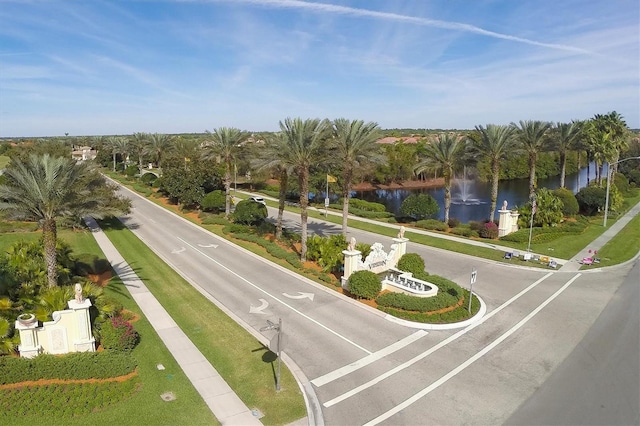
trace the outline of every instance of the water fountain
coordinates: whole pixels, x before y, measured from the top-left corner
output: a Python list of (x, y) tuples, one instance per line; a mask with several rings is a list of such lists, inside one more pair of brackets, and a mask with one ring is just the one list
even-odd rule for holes
[(466, 166), (464, 166), (462, 179), (454, 179), (454, 187), (452, 191), (452, 195), (451, 204), (475, 205), (484, 204), (487, 202), (476, 196), (473, 190), (473, 181), (467, 178)]

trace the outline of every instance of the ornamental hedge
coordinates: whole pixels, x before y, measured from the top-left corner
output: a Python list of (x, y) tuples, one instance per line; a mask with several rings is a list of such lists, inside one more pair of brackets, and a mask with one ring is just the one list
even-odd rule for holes
[(348, 290), (350, 293), (358, 298), (370, 300), (376, 298), (382, 289), (382, 284), (379, 277), (373, 272), (366, 270), (362, 270), (354, 273), (348, 278)]
[(64, 356), (45, 354), (30, 359), (5, 356), (0, 357), (0, 385), (42, 379), (53, 379), (72, 380), (97, 378), (102, 379), (126, 375), (134, 371), (136, 367), (136, 361), (130, 354), (106, 351), (102, 352), (71, 353)]

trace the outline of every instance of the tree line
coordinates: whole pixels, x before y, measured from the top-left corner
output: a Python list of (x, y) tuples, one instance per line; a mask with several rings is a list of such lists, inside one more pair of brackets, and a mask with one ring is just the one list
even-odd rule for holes
[[(225, 216), (229, 215), (231, 207), (231, 186), (240, 175), (245, 182), (263, 182), (269, 178), (277, 180), (279, 199), (276, 237), (280, 239), (286, 195), (293, 189), (297, 193), (301, 214), (302, 243), (301, 258), (306, 258), (307, 222), (310, 191), (322, 194), (328, 175), (335, 176), (338, 182), (330, 184), (341, 194), (343, 210), (342, 232), (346, 236), (349, 201), (354, 184), (364, 181), (388, 183), (429, 176), (443, 176), (445, 191), (444, 221), (448, 223), (451, 200), (451, 184), (455, 174), (464, 166), (476, 168), (476, 174), (491, 181), (491, 203), (488, 220), (495, 219), (498, 183), (509, 164), (525, 161), (531, 197), (535, 195), (539, 164), (557, 163), (563, 187), (568, 164), (578, 168), (583, 160), (587, 166), (593, 162), (597, 165), (596, 185), (602, 185), (602, 169), (605, 162), (615, 162), (629, 145), (632, 135), (622, 117), (614, 111), (603, 115), (598, 114), (589, 120), (558, 123), (530, 120), (504, 125), (477, 125), (473, 131), (452, 131), (419, 135), (418, 142), (412, 145), (406, 144), (399, 139), (396, 143), (383, 145), (376, 143), (386, 134), (376, 123), (360, 120), (287, 118), (279, 122), (279, 131), (254, 134), (235, 128), (220, 127), (201, 135), (174, 135), (138, 133), (128, 136), (116, 136), (73, 139), (74, 144), (86, 144), (98, 149), (97, 161), (115, 170), (118, 166), (137, 174), (150, 162), (161, 174), (158, 184), (175, 202), (197, 209), (205, 194), (215, 189), (225, 189)], [(8, 152), (15, 161), (26, 158), (24, 153), (64, 151), (65, 140), (48, 140), (26, 148), (17, 148)]]

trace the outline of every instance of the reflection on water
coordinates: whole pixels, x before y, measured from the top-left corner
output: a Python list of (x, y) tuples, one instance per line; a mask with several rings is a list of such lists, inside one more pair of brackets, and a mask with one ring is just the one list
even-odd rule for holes
[[(472, 182), (467, 180), (462, 193), (459, 185), (452, 185), (452, 202), (450, 208), (450, 218), (456, 218), (465, 223), (472, 221), (482, 221), (488, 218), (490, 211), (490, 182)], [(434, 197), (440, 206), (439, 219), (444, 220), (444, 188), (429, 188), (425, 189), (398, 189), (390, 190), (354, 191), (351, 197), (384, 204), (388, 211), (398, 214), (403, 200), (410, 195), (416, 193), (425, 193)], [(528, 179), (519, 179), (499, 182), (497, 205), (498, 210), (501, 206), (503, 201), (506, 200), (510, 209), (523, 205), (528, 201), (529, 183)], [(578, 173), (566, 176), (565, 181), (566, 187), (575, 193), (587, 184), (587, 169), (585, 168)], [(560, 178), (558, 176), (544, 179), (538, 179), (538, 187), (552, 190), (559, 187)], [(595, 165), (590, 166), (590, 180), (595, 179)], [(606, 173), (606, 166), (603, 173)]]

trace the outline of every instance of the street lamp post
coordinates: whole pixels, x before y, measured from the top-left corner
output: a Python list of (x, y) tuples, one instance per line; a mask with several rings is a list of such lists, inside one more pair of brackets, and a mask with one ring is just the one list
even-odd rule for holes
[(623, 159), (617, 161), (612, 163), (608, 163), (607, 172), (607, 184), (605, 200), (605, 207), (604, 216), (603, 227), (607, 227), (607, 219), (609, 203), (610, 182), (611, 180), (611, 166), (629, 160), (634, 160), (632, 159), (640, 160), (640, 156), (635, 157), (631, 157)]

